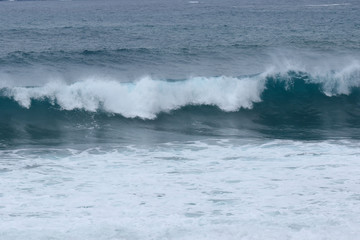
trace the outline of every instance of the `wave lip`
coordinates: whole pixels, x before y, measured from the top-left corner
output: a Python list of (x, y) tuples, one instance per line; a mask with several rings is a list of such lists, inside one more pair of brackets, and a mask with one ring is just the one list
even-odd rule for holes
[(147, 77), (135, 82), (122, 83), (115, 81), (101, 81), (92, 79), (67, 85), (60, 82), (55, 82), (49, 83), (41, 87), (17, 87), (5, 90), (5, 95), (12, 98), (25, 108), (30, 108), (32, 100), (47, 100), (54, 104), (58, 105), (65, 110), (81, 109), (93, 112), (101, 110), (111, 113), (120, 114), (125, 117), (130, 118), (138, 117), (145, 119), (154, 119), (158, 113), (171, 111), (187, 105), (211, 105), (216, 106), (225, 111), (236, 111), (242, 108), (251, 108), (254, 102), (260, 102), (260, 95), (263, 90), (264, 86), (260, 79), (248, 78), (235, 78), (222, 76), (209, 78), (197, 77), (184, 81), (158, 81)]

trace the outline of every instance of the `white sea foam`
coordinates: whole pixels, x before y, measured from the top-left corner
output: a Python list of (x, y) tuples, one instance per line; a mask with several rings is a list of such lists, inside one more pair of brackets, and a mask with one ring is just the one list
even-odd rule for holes
[(264, 87), (263, 77), (253, 78), (241, 78), (223, 77), (204, 78), (197, 77), (184, 81), (168, 82), (170, 81), (158, 81), (147, 77), (135, 82), (125, 83), (121, 83), (116, 81), (91, 79), (67, 85), (60, 82), (52, 82), (40, 87), (29, 88), (19, 87), (12, 88), (7, 94), (12, 97), (24, 107), (29, 108), (31, 105), (31, 100), (48, 99), (53, 102), (59, 104), (64, 110), (83, 109), (90, 111), (95, 111), (101, 109), (113, 113), (121, 114), (126, 117), (137, 117), (149, 119), (155, 118), (159, 112), (167, 112), (181, 107), (187, 105), (214, 105), (225, 111), (235, 111), (241, 108), (250, 108), (254, 102), (260, 101), (260, 95)]
[(1, 239), (200, 239), (250, 239), (254, 240), (273, 239), (280, 240), (303, 239), (352, 240), (359, 236), (360, 210), (359, 201), (360, 147), (358, 142), (339, 141), (325, 142), (274, 141), (248, 141), (242, 142), (222, 141), (174, 143), (152, 146), (131, 146), (105, 150), (95, 148), (84, 151), (60, 149), (44, 149), (44, 155), (40, 150), (25, 149), (0, 151), (0, 225)]

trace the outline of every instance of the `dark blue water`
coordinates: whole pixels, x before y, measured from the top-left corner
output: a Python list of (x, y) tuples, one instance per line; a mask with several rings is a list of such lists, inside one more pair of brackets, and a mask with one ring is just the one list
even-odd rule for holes
[[(349, 1), (330, 4), (326, 1), (277, 1), (276, 4), (263, 1), (205, 1), (193, 4), (188, 1), (43, 1), (1, 2), (0, 14), (1, 26), (1, 39), (0, 61), (3, 73), (20, 72), (26, 74), (30, 69), (36, 77), (43, 75), (35, 70), (39, 69), (58, 73), (72, 80), (77, 80), (65, 75), (71, 70), (82, 74), (98, 72), (131, 79), (144, 75), (152, 75), (164, 78), (185, 78), (191, 75), (211, 76), (220, 75), (236, 76), (261, 72), (269, 64), (274, 64), (274, 57), (283, 56), (291, 60), (308, 61), (324, 61), (331, 57), (359, 57), (360, 22), (358, 1)], [(36, 79), (28, 79), (29, 85), (36, 84)]]

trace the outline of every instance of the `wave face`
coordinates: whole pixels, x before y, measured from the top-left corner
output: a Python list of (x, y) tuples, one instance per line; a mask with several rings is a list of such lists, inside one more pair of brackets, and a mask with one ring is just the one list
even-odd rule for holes
[(270, 72), (244, 77), (196, 77), (185, 80), (155, 80), (148, 77), (134, 82), (124, 82), (90, 79), (70, 84), (52, 82), (39, 87), (22, 87), (2, 88), (0, 92), (1, 130), (2, 139), (15, 138), (26, 135), (32, 138), (61, 137), (65, 131), (72, 131), (81, 125), (80, 129), (91, 128), (101, 129), (105, 128), (112, 129), (123, 136), (124, 128), (142, 128), (204, 136), (215, 135), (255, 136), (262, 135), (278, 138), (322, 138), (347, 137), (358, 138), (360, 126), (360, 73), (358, 68), (353, 65), (338, 72), (331, 72), (321, 75), (314, 75), (299, 71), (291, 71), (274, 73)]

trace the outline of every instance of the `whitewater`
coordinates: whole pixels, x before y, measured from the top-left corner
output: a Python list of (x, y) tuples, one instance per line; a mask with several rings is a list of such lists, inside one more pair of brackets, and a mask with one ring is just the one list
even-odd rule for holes
[[(1, 207), (1, 238), (6, 239), (85, 239), (227, 239), (320, 239), (356, 239), (359, 234), (359, 216), (357, 210), (359, 206), (359, 181), (355, 176), (359, 176), (359, 143), (346, 141), (311, 142), (305, 143), (297, 141), (234, 141), (212, 140), (204, 142), (170, 143), (150, 147), (129, 146), (110, 151), (98, 148), (81, 151), (72, 149), (20, 149), (12, 151), (1, 151), (2, 176), (6, 176), (7, 184), (2, 186)], [(39, 156), (39, 151), (45, 152)]]

